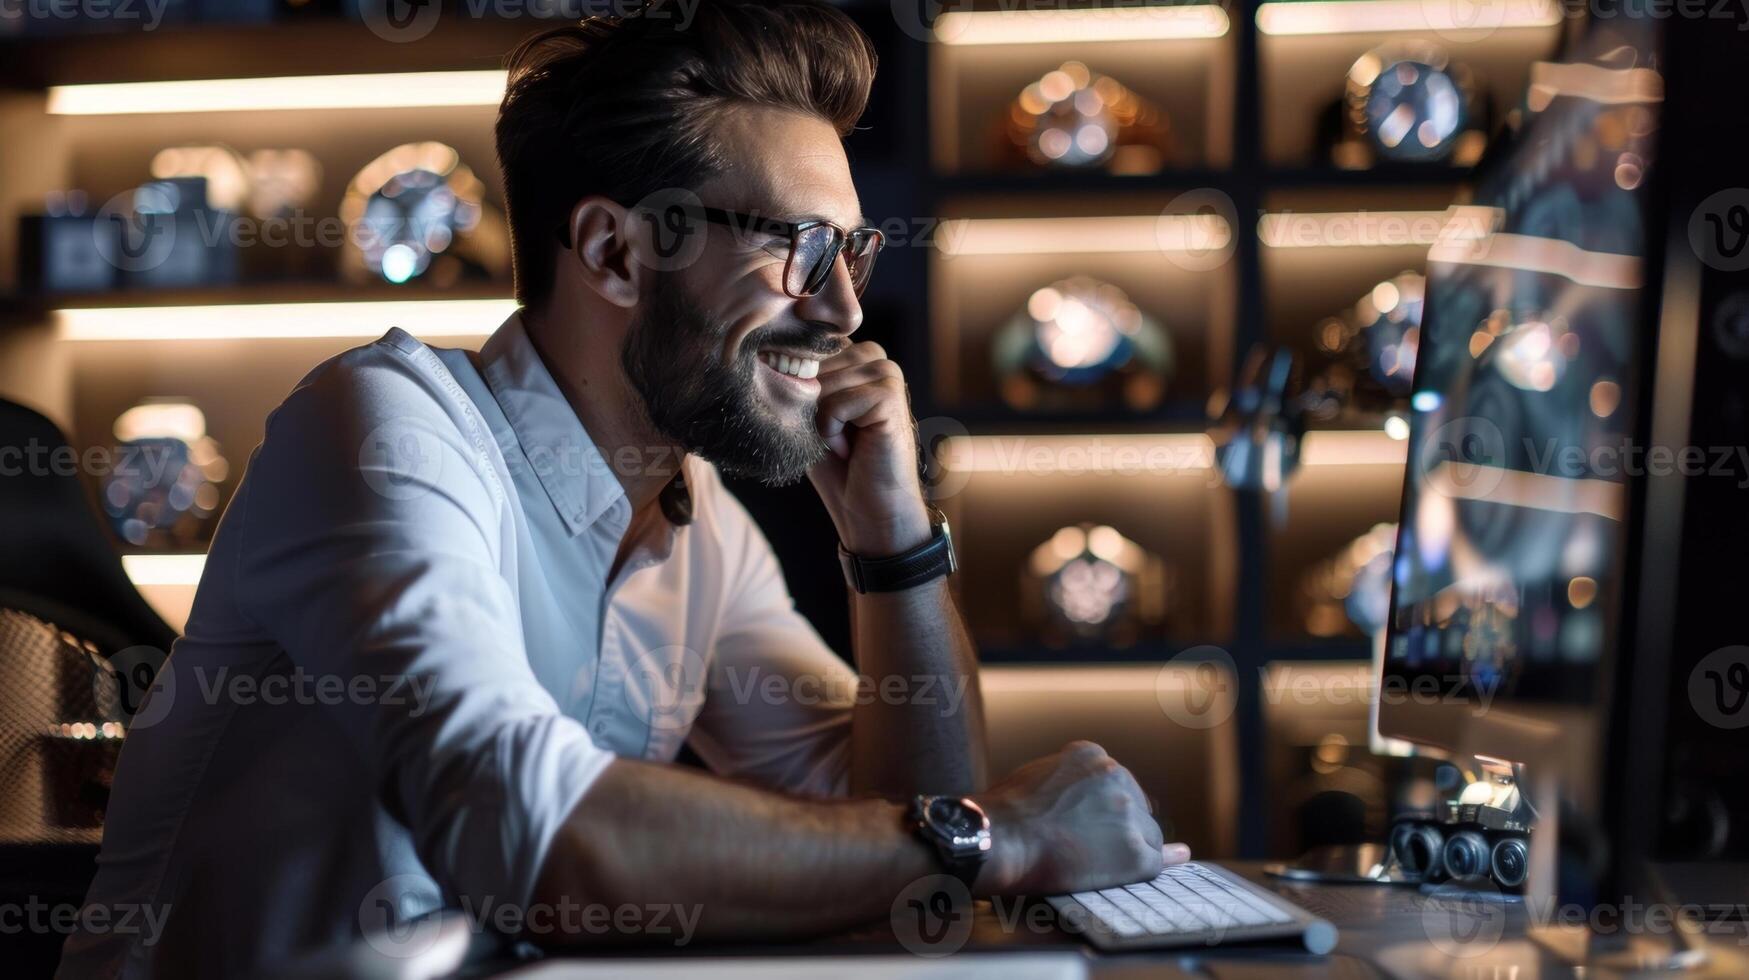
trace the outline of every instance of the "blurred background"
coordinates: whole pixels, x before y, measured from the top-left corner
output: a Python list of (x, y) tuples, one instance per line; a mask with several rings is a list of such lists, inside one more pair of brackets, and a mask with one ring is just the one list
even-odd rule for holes
[[(1533, 64), (1555, 54), (1569, 26), (1555, 6), (1533, 0), (1330, 0), (1164, 5), (844, 3), (882, 59), (871, 107), (847, 145), (866, 213), (888, 236), (862, 329), (906, 367), (935, 492), (959, 543), (962, 605), (982, 652), (999, 760), (1014, 762), (1078, 736), (1099, 737), (1163, 799), (1174, 831), (1206, 855), (1290, 856), (1317, 844), (1381, 839), (1393, 812), (1418, 801), (1386, 798), (1392, 768), (1423, 764), (1374, 752), (1368, 736), (1367, 662), (1384, 615), (1427, 247), (1461, 220), (1465, 175), (1523, 109)], [(132, 581), (172, 629), (181, 627), (213, 528), (273, 408), (317, 362), (399, 325), (435, 345), (474, 346), (512, 309), (501, 191), (491, 140), (505, 52), (546, 21), (617, 10), (611, 3), (361, 0), (93, 2), (8, 6), (0, 30), (0, 396), (39, 412), (66, 434), (77, 475)], [(848, 651), (846, 608), (829, 522), (810, 489), (735, 485), (778, 549), (798, 603), (837, 650)], [(1611, 161), (1636, 134), (1629, 114), (1580, 137)]]

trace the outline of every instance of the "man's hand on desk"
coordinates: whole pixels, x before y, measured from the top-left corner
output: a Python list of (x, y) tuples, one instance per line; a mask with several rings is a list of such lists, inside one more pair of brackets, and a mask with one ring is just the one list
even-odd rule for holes
[(978, 894), (1058, 894), (1152, 879), (1167, 865), (1190, 860), (1189, 848), (1179, 843), (1166, 844), (1147, 798), (1132, 775), (1094, 743), (1081, 741), (1023, 766), (976, 799), (989, 815), (994, 843), (992, 852), (975, 884)]

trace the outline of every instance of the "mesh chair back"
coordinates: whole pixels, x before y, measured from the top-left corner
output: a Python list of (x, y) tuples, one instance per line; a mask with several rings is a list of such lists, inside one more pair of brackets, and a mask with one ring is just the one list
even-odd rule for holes
[(120, 677), (93, 642), (23, 610), (0, 607), (0, 787), (0, 842), (9, 846), (97, 842), (125, 724), (124, 701), (128, 696), (127, 679)]

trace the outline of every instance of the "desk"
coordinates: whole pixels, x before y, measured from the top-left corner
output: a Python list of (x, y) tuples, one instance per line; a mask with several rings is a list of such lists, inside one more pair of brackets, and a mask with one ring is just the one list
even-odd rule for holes
[[(978, 902), (963, 954), (1077, 953), (1085, 959), (1088, 976), (1097, 980), (1138, 980), (1143, 977), (1239, 980), (1361, 980), (1397, 976), (1512, 976), (1520, 980), (1569, 975), (1547, 954), (1523, 940), (1528, 918), (1522, 908), (1444, 903), (1427, 898), (1411, 886), (1309, 885), (1282, 881), (1263, 875), (1259, 861), (1221, 863), (1336, 924), (1341, 935), (1336, 950), (1324, 958), (1312, 956), (1295, 944), (1260, 944), (1115, 954), (1100, 953), (1055, 925), (1044, 906), (1010, 902)], [(685, 960), (697, 957), (830, 957), (906, 954), (906, 945), (888, 922), (848, 934), (802, 944), (695, 944), (683, 950), (652, 950), (639, 956), (668, 958), (674, 975), (685, 975)], [(499, 961), (469, 972), (473, 976), (515, 975), (512, 965)]]

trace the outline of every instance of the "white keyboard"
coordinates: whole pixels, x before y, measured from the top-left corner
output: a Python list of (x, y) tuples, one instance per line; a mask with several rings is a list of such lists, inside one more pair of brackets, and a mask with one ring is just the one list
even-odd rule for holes
[(1083, 933), (1094, 945), (1106, 949), (1128, 949), (1220, 944), (1270, 939), (1299, 938), (1308, 951), (1322, 956), (1336, 945), (1337, 931), (1332, 924), (1217, 865), (1193, 862), (1169, 867), (1153, 881), (1048, 898), (1065, 930)]

